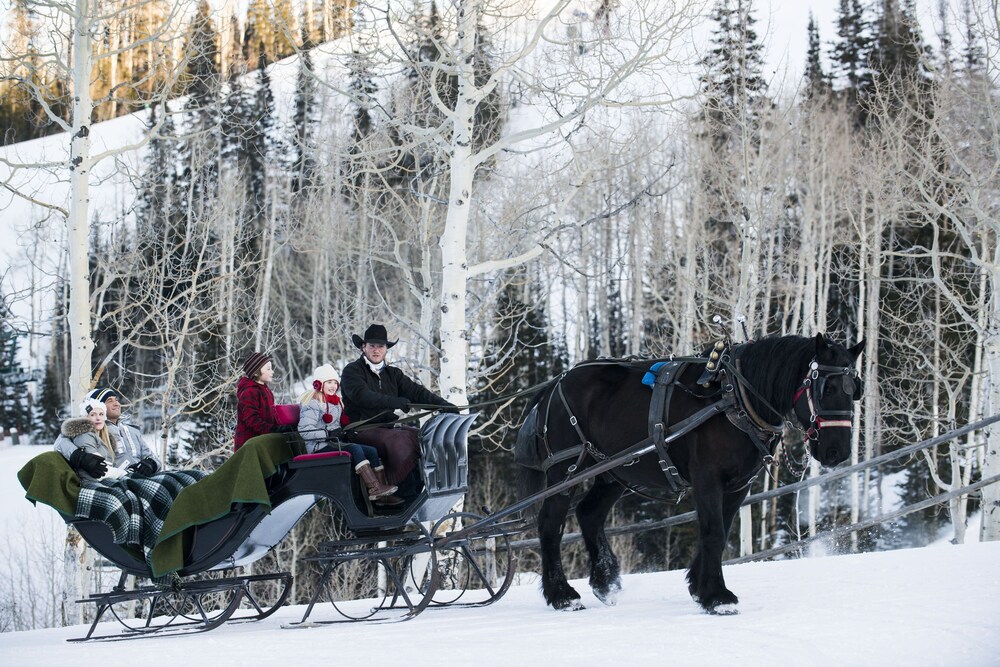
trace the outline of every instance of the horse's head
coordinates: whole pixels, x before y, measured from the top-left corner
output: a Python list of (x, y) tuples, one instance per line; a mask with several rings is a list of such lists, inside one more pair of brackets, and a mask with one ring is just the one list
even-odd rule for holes
[(847, 459), (851, 450), (851, 428), (855, 401), (860, 399), (863, 389), (855, 367), (855, 363), (865, 345), (863, 340), (848, 348), (828, 340), (821, 333), (815, 337), (815, 354), (793, 399), (793, 407), (800, 422), (808, 427), (806, 433), (811, 455), (825, 466), (833, 466)]

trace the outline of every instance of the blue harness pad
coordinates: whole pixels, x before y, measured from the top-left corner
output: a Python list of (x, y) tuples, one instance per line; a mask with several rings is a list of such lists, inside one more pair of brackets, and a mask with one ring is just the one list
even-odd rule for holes
[(645, 385), (653, 388), (659, 372), (668, 362), (655, 362), (644, 375), (641, 382)]

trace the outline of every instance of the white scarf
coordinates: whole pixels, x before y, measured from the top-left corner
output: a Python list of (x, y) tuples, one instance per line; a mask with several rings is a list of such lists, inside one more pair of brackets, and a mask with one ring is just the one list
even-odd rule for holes
[(364, 359), (371, 371), (377, 375), (379, 375), (386, 365), (384, 360), (377, 364), (372, 363), (365, 357)]

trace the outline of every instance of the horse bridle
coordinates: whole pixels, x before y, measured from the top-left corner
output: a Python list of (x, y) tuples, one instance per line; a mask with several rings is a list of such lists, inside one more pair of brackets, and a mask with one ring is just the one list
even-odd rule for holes
[(851, 396), (852, 401), (860, 400), (863, 390), (856, 368), (819, 364), (815, 358), (809, 363), (809, 370), (793, 398), (793, 407), (805, 395), (810, 414), (810, 426), (805, 432), (805, 440), (817, 440), (821, 429), (826, 428), (852, 428), (853, 414), (853, 404), (851, 410), (832, 410), (823, 408), (821, 401), (826, 382), (832, 377), (843, 376), (842, 387), (843, 391)]

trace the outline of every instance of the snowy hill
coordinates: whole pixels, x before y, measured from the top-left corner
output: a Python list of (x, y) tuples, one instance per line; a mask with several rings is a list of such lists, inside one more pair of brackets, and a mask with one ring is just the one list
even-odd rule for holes
[[(588, 609), (578, 612), (555, 612), (545, 606), (535, 584), (515, 587), (496, 605), (479, 609), (432, 609), (407, 623), (336, 625), (299, 630), (282, 629), (282, 624), (301, 619), (303, 606), (290, 607), (261, 622), (229, 625), (206, 634), (136, 640), (129, 643), (74, 644), (63, 640), (85, 634), (81, 627), (0, 634), (0, 665), (59, 665), (125, 661), (151, 665), (391, 664), (424, 665), (475, 663), (480, 666), (530, 664), (587, 666), (609, 664), (754, 665), (959, 665), (966, 667), (996, 665), (1000, 659), (1000, 542), (731, 566), (725, 569), (728, 584), (741, 598), (741, 614), (730, 617), (706, 616), (687, 594), (683, 570), (626, 576), (618, 607), (605, 607), (592, 596), (585, 582), (574, 582)], [(17, 514), (37, 526), (46, 525), (55, 513), (46, 507), (33, 508), (24, 498), (14, 475), (22, 463), (47, 448), (9, 447), (0, 450), (0, 522), (7, 536), (14, 532), (5, 521)], [(329, 607), (315, 609), (311, 620), (333, 620), (334, 612)]]

